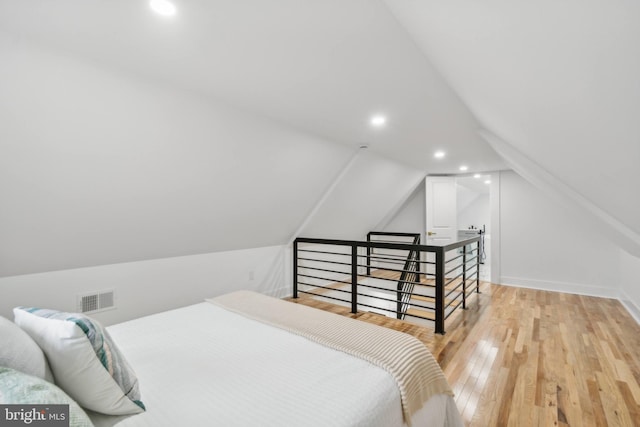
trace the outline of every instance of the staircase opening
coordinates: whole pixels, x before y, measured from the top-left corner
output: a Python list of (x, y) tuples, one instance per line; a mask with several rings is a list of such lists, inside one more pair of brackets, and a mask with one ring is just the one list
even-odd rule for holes
[[(367, 241), (357, 241), (304, 238), (298, 238), (294, 241), (293, 256), (294, 298), (302, 297), (315, 299), (349, 307), (352, 314), (363, 310), (421, 324), (432, 324), (437, 333), (444, 333), (444, 321), (459, 307), (465, 308), (467, 299), (474, 291), (479, 293), (479, 236), (440, 245), (420, 245), (420, 235), (412, 233), (371, 232)], [(405, 243), (398, 242), (401, 238)]]

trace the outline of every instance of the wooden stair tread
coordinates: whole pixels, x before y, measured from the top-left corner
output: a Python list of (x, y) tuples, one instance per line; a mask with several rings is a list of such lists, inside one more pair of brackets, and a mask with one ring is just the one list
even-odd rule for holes
[[(430, 285), (422, 284), (416, 284), (414, 288), (414, 292), (419, 292), (419, 289), (424, 288), (434, 289), (435, 287), (435, 282), (433, 285), (429, 284)], [(460, 285), (461, 281), (457, 279), (445, 286), (445, 290), (450, 290)], [(467, 282), (467, 286), (473, 287), (475, 285), (470, 285), (470, 282)]]
[(424, 318), (435, 321), (435, 312), (423, 310), (419, 309), (409, 308), (406, 313), (408, 315), (416, 316)]
[(411, 297), (412, 300), (416, 300), (434, 303), (435, 301), (435, 297), (429, 297), (418, 295), (413, 294)]
[[(435, 297), (428, 297), (417, 295), (413, 294), (415, 295), (412, 295), (411, 300), (415, 300), (420, 301), (431, 303), (435, 303)], [(451, 305), (457, 307), (461, 302), (461, 298), (457, 298)], [(449, 304), (452, 300), (453, 299), (445, 298), (445, 305)]]

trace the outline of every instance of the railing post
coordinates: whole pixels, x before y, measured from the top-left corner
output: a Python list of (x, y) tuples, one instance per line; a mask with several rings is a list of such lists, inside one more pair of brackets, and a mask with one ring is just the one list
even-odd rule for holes
[[(366, 268), (366, 272), (367, 276), (371, 276), (371, 247), (367, 245), (367, 251), (366, 264), (367, 264)], [(370, 243), (371, 241), (371, 232), (367, 233), (367, 242)]]
[(357, 245), (352, 243), (352, 255), (351, 259), (352, 267), (352, 281), (351, 285), (352, 301), (351, 313), (357, 313), (357, 287), (358, 283), (357, 282), (358, 278), (357, 261)]
[(478, 240), (477, 245), (476, 269), (476, 292), (480, 294), (480, 255), (481, 257), (480, 250), (480, 240)]
[(467, 245), (464, 245), (463, 248), (462, 267), (463, 265), (462, 281), (463, 279), (462, 288), (462, 308), (466, 310), (466, 279), (467, 281), (466, 272), (467, 274), (466, 258), (467, 250), (466, 252)]
[(297, 279), (298, 261), (298, 242), (296, 238), (293, 243), (293, 298), (298, 298), (298, 283)]
[(402, 319), (403, 317), (403, 298), (404, 296), (402, 292), (403, 288), (402, 283), (402, 279), (398, 282), (397, 287), (397, 292), (396, 299), (397, 297), (396, 318), (398, 319)]
[[(415, 252), (416, 270), (416, 282), (421, 282), (420, 276), (421, 268), (421, 262), (420, 264), (421, 258), (421, 252), (417, 249)], [(419, 245), (420, 245), (420, 235), (417, 235), (414, 239), (414, 244)]]
[(443, 248), (438, 248), (435, 252), (436, 288), (435, 292), (436, 298), (436, 308), (435, 313), (436, 317), (435, 324), (435, 333), (445, 334), (444, 323), (445, 312), (444, 307), (445, 303), (444, 298), (445, 291), (444, 286), (445, 276), (444, 278), (445, 266), (445, 253)]

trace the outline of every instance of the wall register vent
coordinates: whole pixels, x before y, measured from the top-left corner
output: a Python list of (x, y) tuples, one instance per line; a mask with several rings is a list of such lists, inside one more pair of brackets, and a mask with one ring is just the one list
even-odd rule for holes
[(77, 301), (78, 311), (82, 313), (94, 313), (115, 308), (115, 297), (114, 290), (107, 290), (86, 294), (78, 295)]

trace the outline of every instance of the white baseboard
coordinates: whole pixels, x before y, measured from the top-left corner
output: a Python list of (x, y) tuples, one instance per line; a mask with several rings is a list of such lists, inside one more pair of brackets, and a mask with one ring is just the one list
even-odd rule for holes
[(620, 296), (619, 300), (629, 313), (636, 321), (640, 326), (640, 308), (624, 291), (620, 291)]
[(502, 276), (500, 285), (527, 288), (583, 295), (619, 299), (619, 290), (606, 287), (602, 287), (591, 285), (564, 282), (550, 281), (544, 281), (540, 280), (514, 277)]
[(624, 292), (617, 289), (580, 284), (550, 281), (542, 281), (534, 279), (529, 279), (510, 277), (502, 277), (500, 285), (518, 287), (582, 295), (616, 299), (620, 301), (625, 308), (634, 319), (640, 326), (640, 307)]

